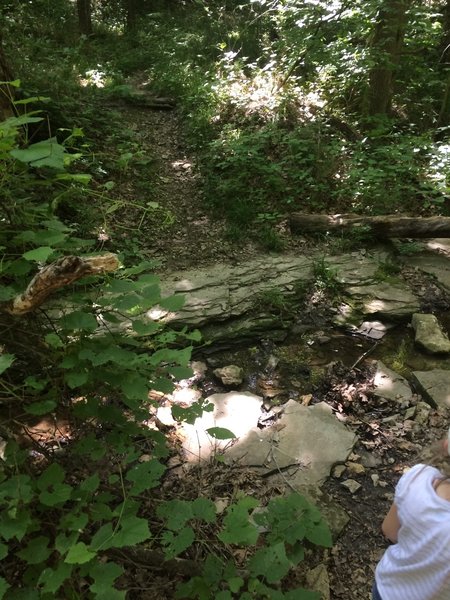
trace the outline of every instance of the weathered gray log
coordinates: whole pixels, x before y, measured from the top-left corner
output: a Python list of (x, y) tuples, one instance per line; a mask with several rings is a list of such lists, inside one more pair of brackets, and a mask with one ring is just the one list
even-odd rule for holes
[(119, 266), (117, 255), (110, 253), (97, 256), (84, 258), (73, 256), (64, 257), (44, 267), (36, 274), (23, 293), (17, 296), (10, 301), (0, 304), (0, 311), (19, 316), (30, 312), (39, 306), (55, 291), (87, 275), (97, 275), (116, 270)]
[(334, 215), (293, 213), (290, 217), (290, 227), (292, 232), (297, 234), (314, 233), (335, 233), (366, 230), (377, 238), (426, 238), (439, 237), (446, 238), (450, 237), (450, 217), (410, 217), (393, 215), (373, 216), (363, 216), (352, 214), (338, 214)]

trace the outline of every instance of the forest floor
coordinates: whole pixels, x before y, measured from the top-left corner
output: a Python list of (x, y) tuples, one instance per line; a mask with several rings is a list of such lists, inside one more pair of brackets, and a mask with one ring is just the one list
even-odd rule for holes
[[(195, 158), (185, 139), (181, 117), (177, 110), (159, 111), (121, 104), (115, 107), (120, 112), (122, 125), (129, 130), (141, 157), (146, 156), (152, 160), (142, 166), (130, 162), (117, 182), (112, 197), (121, 201), (120, 207), (106, 214), (105, 224), (98, 233), (105, 248), (159, 262), (157, 272), (177, 271), (221, 262), (236, 264), (263, 253), (249, 238), (238, 242), (227, 240), (225, 224), (207, 213), (202, 196), (202, 184)], [(362, 473), (348, 476), (356, 479), (362, 486), (354, 495), (344, 486), (339, 478), (330, 477), (323, 489), (350, 515), (350, 521), (331, 550), (324, 553), (321, 560), (326, 563), (330, 577), (331, 600), (369, 600), (375, 566), (387, 546), (379, 528), (392, 500), (394, 488), (404, 468), (415, 463), (419, 451), (440, 436), (444, 427), (444, 415), (438, 411), (431, 411), (428, 423), (418, 430), (407, 423), (390, 418), (395, 410), (393, 406), (375, 407), (371, 400), (354, 407), (354, 415), (348, 422), (358, 432), (359, 440), (354, 449), (353, 461), (360, 461), (364, 455), (367, 465)], [(127, 578), (128, 589), (134, 589), (129, 598), (165, 600), (173, 597), (174, 575), (159, 573), (149, 584), (147, 571), (136, 568)], [(354, 373), (349, 380), (344, 377), (324, 391), (325, 400), (336, 408), (349, 388), (354, 399), (360, 391), (363, 396), (372, 382), (365, 376), (355, 382)], [(317, 241), (311, 242), (301, 237), (292, 238), (285, 223), (280, 223), (279, 230), (286, 253), (317, 253)], [(364, 411), (371, 412), (370, 426), (364, 424)], [(142, 177), (148, 168), (153, 172), (150, 180)], [(378, 419), (372, 416), (378, 410)], [(377, 482), (370, 475), (378, 477)]]

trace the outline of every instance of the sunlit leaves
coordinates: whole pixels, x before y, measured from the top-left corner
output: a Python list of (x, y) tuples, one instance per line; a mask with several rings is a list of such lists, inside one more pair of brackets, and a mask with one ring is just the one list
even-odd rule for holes
[(89, 561), (95, 557), (96, 553), (91, 551), (83, 542), (79, 542), (70, 548), (65, 558), (65, 563), (72, 564), (83, 564)]
[(223, 530), (218, 534), (218, 538), (225, 543), (241, 545), (250, 545), (255, 544), (259, 536), (257, 528), (250, 522), (249, 511), (258, 506), (258, 501), (250, 497), (246, 497), (241, 499), (235, 504), (229, 507), (223, 521)]
[(126, 480), (132, 483), (133, 485), (130, 492), (133, 496), (139, 494), (145, 490), (154, 488), (158, 486), (161, 478), (166, 469), (158, 460), (153, 459), (149, 461), (137, 464), (128, 471), (126, 475)]
[(4, 353), (6, 354), (0, 354), (0, 374), (2, 373), (12, 365), (15, 359), (15, 355)]

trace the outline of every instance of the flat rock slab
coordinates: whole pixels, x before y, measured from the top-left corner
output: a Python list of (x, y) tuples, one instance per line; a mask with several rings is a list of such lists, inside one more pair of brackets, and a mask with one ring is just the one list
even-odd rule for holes
[(446, 354), (450, 353), (450, 341), (447, 335), (443, 332), (436, 316), (432, 314), (415, 313), (412, 318), (412, 326), (415, 332), (415, 343), (421, 348), (427, 352), (433, 354)]
[(290, 483), (296, 487), (319, 485), (329, 476), (332, 466), (337, 462), (345, 462), (356, 440), (356, 436), (334, 417), (330, 407), (323, 402), (308, 408), (292, 400), (285, 405), (281, 419), (272, 427), (262, 430), (256, 427), (225, 452), (225, 462), (236, 462), (242, 465), (258, 467), (265, 473), (277, 472), (290, 466), (296, 467), (294, 474), (288, 475)]
[(183, 442), (183, 448), (187, 462), (197, 462), (208, 459), (224, 449), (230, 443), (230, 439), (222, 440), (216, 439), (206, 432), (208, 428), (219, 427), (228, 429), (238, 438), (245, 438), (249, 432), (255, 427), (261, 414), (262, 398), (247, 392), (231, 392), (227, 393), (214, 394), (206, 399), (214, 406), (213, 412), (204, 412), (202, 416), (196, 419), (193, 425), (184, 423), (182, 428)]
[(387, 367), (380, 361), (378, 361), (377, 368), (374, 379), (374, 395), (378, 398), (383, 398), (395, 401), (401, 404), (409, 401), (412, 399), (413, 393), (407, 380), (397, 373)]
[(413, 313), (419, 311), (419, 300), (410, 290), (408, 286), (403, 282), (399, 281), (395, 283), (381, 282), (372, 285), (356, 286), (349, 287), (346, 292), (356, 304), (356, 306), (363, 315), (377, 315), (389, 319), (396, 320), (408, 318)]
[(450, 371), (438, 369), (435, 369), (430, 371), (414, 371), (412, 374), (417, 384), (424, 399), (433, 406), (450, 408)]
[(443, 286), (448, 291), (450, 291), (450, 261), (448, 256), (443, 255), (435, 255), (427, 253), (424, 255), (420, 254), (416, 256), (404, 257), (401, 261), (406, 265), (420, 269), (422, 271), (432, 275), (438, 280), (439, 284)]

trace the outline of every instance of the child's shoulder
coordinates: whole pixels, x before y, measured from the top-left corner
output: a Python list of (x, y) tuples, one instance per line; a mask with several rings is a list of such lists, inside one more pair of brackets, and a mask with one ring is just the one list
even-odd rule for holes
[(443, 476), (438, 469), (429, 465), (419, 463), (407, 470), (401, 477), (396, 487), (396, 494), (401, 494), (408, 486), (414, 482), (417, 482), (421, 484), (425, 481), (432, 480)]

